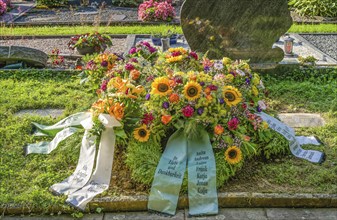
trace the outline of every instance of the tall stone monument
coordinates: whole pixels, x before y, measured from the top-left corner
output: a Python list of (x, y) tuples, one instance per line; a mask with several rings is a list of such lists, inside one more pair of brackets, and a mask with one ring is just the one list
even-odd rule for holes
[(235, 59), (250, 59), (251, 63), (271, 63), (280, 62), (284, 56), (282, 49), (278, 48), (272, 48), (272, 45), (292, 26), (292, 20), (287, 5), (287, 0), (186, 0), (183, 5), (181, 11), (181, 22), (183, 31), (186, 39), (192, 50), (205, 53), (208, 52), (209, 57), (215, 59), (219, 59), (225, 56)]

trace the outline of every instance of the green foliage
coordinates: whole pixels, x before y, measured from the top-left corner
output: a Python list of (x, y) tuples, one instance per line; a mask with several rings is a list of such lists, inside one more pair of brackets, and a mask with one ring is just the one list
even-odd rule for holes
[(295, 12), (301, 15), (310, 16), (319, 16), (332, 17), (336, 17), (337, 15), (337, 0), (293, 0), (289, 1), (289, 6), (295, 9)]
[(41, 6), (53, 7), (57, 7), (64, 6), (68, 4), (68, 0), (37, 0), (37, 4)]
[(127, 158), (125, 162), (128, 165), (132, 171), (132, 177), (137, 181), (146, 184), (150, 185), (152, 183), (155, 171), (160, 159), (162, 151), (160, 144), (157, 144), (153, 141), (149, 140), (148, 142), (144, 143), (138, 143), (133, 140), (127, 149)]
[(142, 0), (112, 0), (112, 4), (115, 5), (126, 7), (136, 7), (144, 1)]

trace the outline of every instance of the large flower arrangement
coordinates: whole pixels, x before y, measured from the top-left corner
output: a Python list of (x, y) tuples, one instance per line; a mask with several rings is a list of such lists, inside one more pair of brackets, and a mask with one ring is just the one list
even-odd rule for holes
[(139, 5), (138, 12), (138, 18), (143, 21), (170, 21), (174, 18), (175, 14), (175, 12), (174, 8), (170, 2), (168, 1), (160, 1), (160, 2), (153, 0), (148, 0)]
[[(128, 134), (128, 143), (126, 163), (130, 168), (134, 179), (145, 184), (151, 184), (155, 170), (168, 137), (176, 130), (182, 128), (189, 135), (196, 134), (200, 127), (206, 129), (211, 139), (215, 155), (217, 167), (217, 185), (220, 186), (242, 166), (245, 160), (257, 155), (262, 155), (268, 158), (275, 154), (288, 152), (287, 140), (268, 128), (268, 124), (254, 113), (267, 109), (263, 100), (265, 89), (259, 75), (253, 72), (246, 61), (233, 61), (228, 58), (220, 60), (211, 60), (192, 51), (188, 51), (182, 48), (172, 48), (164, 53), (158, 51), (147, 42), (141, 42), (130, 50), (126, 59), (115, 62), (111, 69), (102, 71), (101, 85), (96, 87), (100, 96), (105, 97), (105, 112), (112, 108), (119, 112), (120, 104), (115, 104), (111, 107), (108, 100), (111, 95), (115, 97), (134, 97), (133, 101), (139, 102), (137, 110), (138, 119), (133, 117), (133, 129)], [(100, 99), (98, 104), (103, 105)], [(98, 71), (93, 71), (92, 76)], [(126, 102), (121, 106), (127, 106)], [(112, 115), (113, 110), (109, 110)]]

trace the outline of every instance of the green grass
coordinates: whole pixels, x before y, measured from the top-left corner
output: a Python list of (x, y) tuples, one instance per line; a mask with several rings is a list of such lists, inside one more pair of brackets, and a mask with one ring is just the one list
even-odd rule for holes
[[(132, 26), (53, 26), (31, 27), (0, 27), (0, 36), (11, 36), (34, 35), (38, 36), (53, 35), (68, 35), (81, 34), (89, 32), (96, 31), (103, 33), (114, 34), (145, 34), (160, 33), (165, 32), (170, 29), (175, 31), (180, 34), (182, 33), (182, 29), (178, 26), (168, 25), (146, 25), (142, 26), (138, 25)], [(315, 33), (319, 32), (328, 33), (337, 33), (337, 25), (335, 24), (302, 25), (294, 24), (289, 30), (288, 32), (297, 33)]]
[(288, 32), (291, 33), (337, 33), (337, 24), (304, 24), (306, 25), (300, 24), (293, 24), (291, 28), (290, 28)]
[[(31, 136), (32, 130), (31, 122), (35, 121), (44, 124), (52, 124), (70, 114), (88, 109), (95, 96), (86, 92), (84, 88), (79, 85), (79, 80), (68, 73), (58, 73), (35, 71), (29, 71), (12, 73), (0, 72), (0, 134), (0, 207), (10, 204), (23, 205), (30, 208), (35, 207), (40, 207), (43, 213), (52, 205), (62, 206), (64, 210), (72, 210), (64, 203), (65, 197), (57, 197), (48, 192), (48, 188), (53, 184), (61, 181), (72, 173), (77, 163), (81, 138), (83, 133), (78, 133), (70, 138), (49, 155), (30, 155), (24, 158), (22, 148), (25, 144), (44, 140)], [(269, 90), (268, 102), (272, 110), (277, 111), (304, 112), (318, 112), (322, 114), (327, 123), (324, 127), (296, 129), (298, 134), (307, 135), (316, 135), (324, 142), (326, 146), (309, 146), (309, 148), (324, 151), (328, 159), (321, 165), (310, 163), (290, 155), (278, 157), (268, 161), (256, 160), (247, 163), (241, 171), (219, 190), (224, 192), (235, 191), (299, 193), (337, 193), (337, 170), (336, 166), (337, 154), (337, 70), (320, 71), (316, 70), (283, 70), (275, 74), (263, 75), (265, 85)], [(33, 116), (17, 117), (13, 113), (25, 108), (65, 108), (65, 113), (57, 119), (46, 117)], [(120, 192), (129, 192), (124, 189), (112, 188), (116, 191), (110, 191), (105, 194), (111, 195)]]
[[(31, 122), (35, 121), (44, 124), (51, 124), (56, 122), (70, 114), (88, 109), (92, 103), (93, 95), (88, 94), (79, 84), (79, 80), (68, 72), (62, 73), (58, 73), (38, 71), (29, 71), (13, 73), (5, 73), (0, 71), (0, 123), (2, 126), (0, 128), (0, 207), (10, 203), (27, 205), (27, 207), (35, 206), (45, 210), (51, 205), (64, 203), (64, 197), (58, 197), (54, 196), (48, 192), (48, 187), (70, 175), (77, 162), (80, 144), (81, 134), (76, 134), (49, 155), (30, 155), (26, 157), (23, 154), (23, 146), (28, 143), (32, 143), (43, 140), (40, 138), (35, 138), (31, 135), (32, 131)], [(31, 108), (60, 108), (65, 109), (64, 114), (56, 120), (49, 117), (30, 116), (18, 117), (13, 114), (22, 109), (28, 109)]]

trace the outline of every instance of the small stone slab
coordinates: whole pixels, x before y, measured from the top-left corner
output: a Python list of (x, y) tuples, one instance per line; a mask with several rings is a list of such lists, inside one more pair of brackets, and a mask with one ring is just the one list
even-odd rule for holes
[(274, 219), (283, 220), (296, 219), (317, 220), (335, 220), (337, 215), (337, 210), (329, 208), (311, 209), (295, 208), (297, 209), (281, 208), (268, 208), (267, 207), (266, 212), (268, 219)]
[(208, 52), (209, 57), (215, 59), (220, 59), (225, 56), (235, 59), (250, 59), (251, 63), (269, 63), (280, 62), (284, 56), (282, 49), (278, 48), (272, 48), (273, 44), (291, 27), (292, 21), (286, 0), (197, 0), (186, 0), (183, 5), (181, 11), (181, 23), (184, 34), (187, 41), (192, 50), (205, 53)]
[(221, 219), (228, 220), (267, 220), (267, 218), (265, 212), (263, 208), (221, 208), (223, 209), (219, 209), (219, 211), (218, 215), (213, 216), (197, 217), (193, 217), (187, 219), (196, 220), (217, 220)]
[(44, 21), (55, 20), (58, 18), (56, 17), (42, 17), (40, 18), (32, 18), (31, 21)]
[(111, 15), (110, 18), (110, 20), (115, 21), (121, 21), (125, 19), (126, 17), (126, 15)]
[(32, 115), (36, 116), (49, 117), (56, 118), (62, 115), (64, 111), (64, 109), (24, 109), (26, 110), (21, 110), (18, 112), (14, 114), (17, 116)]
[(325, 125), (325, 121), (319, 114), (301, 113), (284, 113), (278, 115), (281, 121), (288, 125), (288, 126), (296, 128), (303, 127), (316, 127), (323, 126)]
[(18, 46), (0, 46), (0, 65), (12, 64), (15, 63), (24, 62), (30, 67), (42, 67), (42, 68), (46, 66), (48, 58), (48, 55), (42, 51), (33, 48)]
[(178, 210), (180, 211), (177, 211), (176, 215), (172, 216), (161, 214), (146, 212), (130, 212), (110, 213), (106, 213), (104, 217), (104, 220), (131, 220), (129, 219), (136, 220), (160, 220), (165, 219), (176, 220), (180, 220), (185, 219), (184, 211), (182, 210)]
[(83, 12), (78, 12), (73, 15), (96, 15), (99, 13), (96, 11), (85, 11)]

